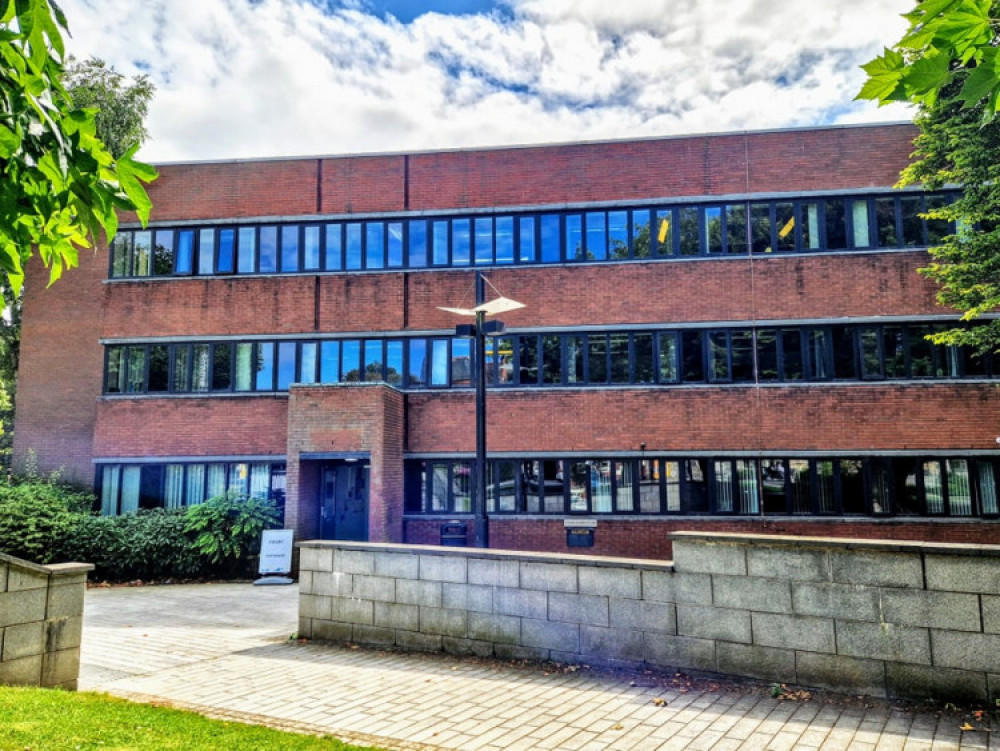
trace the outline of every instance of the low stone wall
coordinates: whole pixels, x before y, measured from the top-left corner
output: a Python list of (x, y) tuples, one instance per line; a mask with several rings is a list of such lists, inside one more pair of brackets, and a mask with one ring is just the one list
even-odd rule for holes
[(87, 573), (94, 569), (91, 564), (70, 563), (50, 565), (38, 565), (0, 553), (0, 684), (54, 687), (76, 690), (79, 671), (82, 619)]
[(984, 701), (1000, 698), (1000, 546), (961, 545), (679, 532), (673, 534), (674, 562), (364, 543), (310, 542), (301, 543), (300, 632), (305, 637), (414, 649), (582, 663), (680, 668), (878, 696)]

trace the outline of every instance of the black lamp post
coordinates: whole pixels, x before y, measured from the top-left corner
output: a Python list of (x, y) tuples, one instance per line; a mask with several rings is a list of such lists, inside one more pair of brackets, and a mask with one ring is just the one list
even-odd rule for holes
[(476, 459), (475, 467), (476, 489), (474, 500), (474, 547), (489, 548), (486, 496), (487, 427), (486, 416), (486, 369), (485, 340), (487, 335), (495, 335), (504, 332), (504, 324), (498, 320), (485, 321), (490, 316), (525, 307), (523, 304), (502, 296), (485, 303), (485, 279), (481, 271), (476, 271), (476, 307), (471, 309), (438, 307), (444, 311), (475, 318), (475, 324), (464, 324), (456, 326), (456, 335), (473, 337), (475, 341), (474, 363), (476, 378)]

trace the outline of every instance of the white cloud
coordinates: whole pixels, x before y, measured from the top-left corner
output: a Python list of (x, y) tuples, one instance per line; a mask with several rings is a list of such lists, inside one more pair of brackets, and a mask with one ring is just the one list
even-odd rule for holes
[(69, 49), (79, 57), (99, 55), (125, 74), (147, 71), (159, 88), (146, 123), (153, 137), (141, 154), (153, 161), (415, 149), (605, 138), (905, 118), (905, 109), (879, 109), (851, 102), (864, 77), (858, 66), (900, 36), (909, 0), (818, 0), (806, 5), (766, 0), (507, 0), (512, 14), (449, 16), (427, 12), (408, 25), (364, 12), (359, 4), (334, 10), (319, 0), (64, 0), (73, 33)]

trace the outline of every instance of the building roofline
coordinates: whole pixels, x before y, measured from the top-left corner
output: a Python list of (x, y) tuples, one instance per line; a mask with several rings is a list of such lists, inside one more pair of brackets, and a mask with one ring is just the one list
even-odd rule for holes
[(156, 167), (216, 165), (271, 162), (286, 162), (337, 159), (420, 156), (436, 154), (477, 153), (550, 148), (567, 148), (662, 141), (675, 141), (708, 138), (723, 138), (737, 136), (757, 136), (781, 133), (793, 133), (873, 128), (915, 127), (912, 121), (887, 121), (883, 122), (781, 127), (757, 130), (715, 131), (670, 135), (586, 140), (526, 143), (501, 145), (469, 146), (449, 148), (423, 149), (399, 151), (372, 151), (349, 153), (308, 154), (289, 156), (251, 157), (226, 159), (188, 160), (153, 162)]

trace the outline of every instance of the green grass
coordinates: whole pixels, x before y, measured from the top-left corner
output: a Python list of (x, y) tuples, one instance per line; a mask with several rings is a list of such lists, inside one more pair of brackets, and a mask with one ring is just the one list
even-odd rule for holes
[[(315, 751), (362, 751), (362, 747), (347, 745), (335, 739), (296, 734), (240, 723), (211, 720), (195, 713), (162, 707), (133, 703), (100, 694), (0, 686), (0, 751), (77, 751), (172, 750), (197, 751), (205, 749), (232, 751), (282, 750), (289, 749)], [(367, 751), (379, 751), (366, 746)]]

